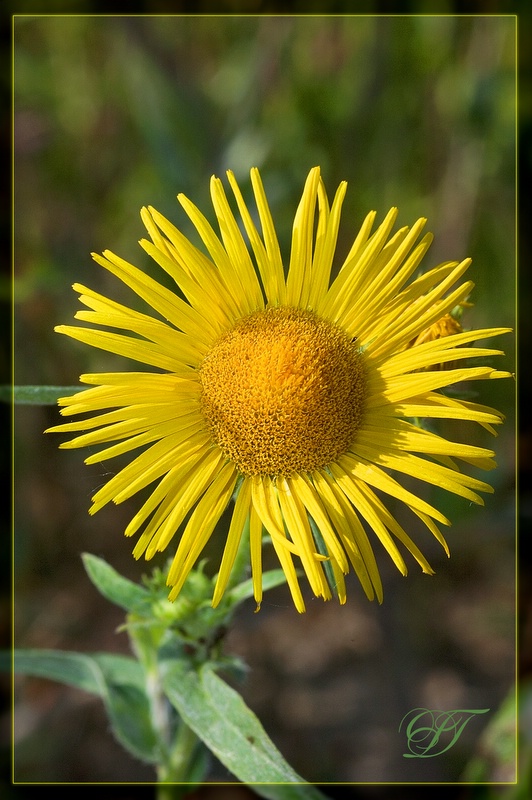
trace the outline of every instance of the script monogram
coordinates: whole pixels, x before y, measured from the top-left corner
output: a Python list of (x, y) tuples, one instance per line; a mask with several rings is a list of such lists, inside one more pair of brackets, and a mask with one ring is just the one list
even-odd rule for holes
[(447, 711), (437, 711), (424, 708), (417, 708), (408, 712), (403, 718), (399, 726), (399, 732), (405, 725), (405, 730), (409, 752), (402, 755), (407, 758), (425, 758), (437, 756), (449, 750), (457, 741), (468, 722), (476, 715), (486, 713), (491, 709), (459, 709)]

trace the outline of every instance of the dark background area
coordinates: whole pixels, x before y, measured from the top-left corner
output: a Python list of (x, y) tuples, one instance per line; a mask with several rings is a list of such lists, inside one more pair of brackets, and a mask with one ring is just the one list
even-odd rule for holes
[[(347, 251), (366, 212), (375, 207), (381, 218), (391, 205), (399, 205), (401, 225), (426, 215), (436, 238), (424, 266), (472, 255), (475, 305), (465, 321), (469, 326), (515, 325), (515, 20), (510, 17), (327, 17), (59, 17), (19, 18), (15, 25), (15, 382), (74, 385), (80, 372), (123, 368), (118, 358), (79, 346), (53, 333), (54, 324), (70, 322), (78, 303), (69, 286), (77, 280), (128, 304), (131, 296), (92, 262), (88, 252), (108, 248), (159, 276), (135, 243), (144, 234), (137, 210), (150, 202), (189, 233), (174, 194), (183, 190), (209, 217), (208, 178), (231, 167), (249, 196), (247, 174), (251, 165), (260, 167), (286, 254), (295, 207), (309, 167), (320, 163), (330, 195), (342, 178), (350, 181), (339, 242), (340, 256)], [(377, 554), (385, 586), (384, 606), (369, 605), (352, 579), (346, 607), (310, 600), (304, 617), (292, 610), (285, 587), (269, 594), (258, 616), (252, 603), (242, 609), (228, 636), (227, 650), (241, 654), (251, 667), (241, 691), (291, 765), (312, 782), (354, 781), (358, 788), (326, 787), (329, 796), (418, 796), (421, 789), (366, 784), (465, 780), (473, 758), (485, 781), (513, 780), (511, 743), (512, 720), (496, 714), (511, 693), (515, 668), (514, 387), (503, 381), (480, 387), (481, 401), (503, 410), (508, 419), (496, 440), (475, 433), (475, 441), (496, 450), (499, 468), (487, 478), (497, 488), (482, 510), (437, 493), (432, 498), (455, 523), (447, 535), (453, 557), (448, 561), (431, 541), (419, 541), (437, 575), (399, 577), (383, 552)], [(15, 416), (15, 630), (17, 647), (127, 651), (126, 636), (115, 633), (122, 616), (96, 595), (82, 569), (80, 552), (95, 552), (131, 578), (139, 578), (148, 566), (134, 562), (121, 532), (137, 506), (135, 501), (88, 518), (89, 497), (105, 477), (101, 467), (84, 467), (82, 452), (57, 451), (58, 439), (41, 433), (59, 417), (55, 408), (18, 407)], [(112, 740), (99, 702), (79, 692), (44, 681), (16, 679), (15, 780), (65, 782), (151, 781), (152, 771), (133, 762)], [(407, 761), (398, 725), (407, 710), (419, 706), (491, 708), (492, 713), (472, 722), (455, 747), (441, 758)], [(522, 721), (531, 715), (528, 690), (529, 586), (524, 558), (521, 584), (523, 627)], [(456, 797), (517, 797), (518, 787), (454, 787)], [(530, 97), (520, 103), (522, 166), (530, 157)], [(525, 425), (521, 447), (524, 491), (529, 487), (530, 432)], [(508, 355), (495, 366), (514, 370), (513, 336), (498, 340)], [(526, 493), (520, 504), (523, 533), (532, 513)], [(530, 297), (527, 270), (520, 274), (520, 300)], [(136, 788), (114, 787), (113, 796), (136, 797)], [(10, 734), (7, 715), (2, 724), (7, 754)], [(246, 796), (247, 790), (227, 787), (228, 797)], [(521, 314), (525, 340), (531, 315)], [(149, 5), (152, 12), (170, 11), (163, 3)], [(212, 780), (230, 779), (214, 766)], [(345, 2), (330, 11), (350, 11)], [(526, 371), (520, 389), (529, 389)], [(99, 11), (92, 3), (78, 10)]]

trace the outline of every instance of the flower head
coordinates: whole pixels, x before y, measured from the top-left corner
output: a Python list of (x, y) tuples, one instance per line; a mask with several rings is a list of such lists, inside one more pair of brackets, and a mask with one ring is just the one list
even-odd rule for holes
[(433, 572), (421, 552), (388, 508), (387, 498), (403, 502), (448, 551), (437, 524), (450, 524), (444, 515), (400, 481), (404, 475), (445, 489), (478, 504), (491, 486), (461, 471), (459, 462), (487, 470), (495, 466), (492, 450), (448, 440), (415, 424), (420, 417), (475, 421), (493, 433), (503, 415), (492, 409), (444, 393), (458, 382), (509, 376), (488, 366), (468, 366), (463, 360), (501, 354), (473, 343), (508, 331), (504, 328), (464, 331), (453, 315), (453, 308), (466, 305), (473, 283), (461, 280), (471, 261), (449, 262), (415, 275), (433, 237), (421, 234), (425, 219), (391, 234), (398, 212), (393, 208), (372, 234), (375, 212), (369, 213), (335, 278), (331, 274), (346, 183), (341, 184), (330, 207), (318, 167), (309, 173), (295, 218), (289, 264), (285, 272), (270, 210), (257, 169), (250, 171), (260, 227), (260, 233), (231, 171), (227, 176), (249, 245), (245, 240), (219, 179), (211, 179), (211, 195), (221, 235), (217, 235), (201, 212), (182, 194), (178, 198), (197, 230), (209, 255), (205, 255), (153, 207), (140, 213), (151, 239), (139, 243), (176, 284), (174, 292), (109, 251), (92, 257), (146, 302), (151, 313), (142, 314), (75, 283), (86, 308), (75, 316), (92, 327), (58, 326), (56, 330), (82, 342), (125, 356), (148, 367), (149, 371), (88, 374), (79, 379), (93, 388), (59, 400), (64, 415), (84, 415), (49, 430), (79, 434), (61, 447), (105, 446), (85, 460), (90, 464), (142, 449), (93, 496), (92, 514), (111, 501), (121, 503), (149, 485), (152, 491), (126, 528), (127, 537), (140, 533), (133, 555), (149, 559), (179, 537), (169, 574), (170, 598), (176, 597), (227, 507), (235, 502), (213, 596), (215, 606), (224, 594), (244, 532), (248, 533), (254, 593), (258, 606), (262, 597), (262, 538), (265, 531), (283, 568), (297, 610), (305, 611), (297, 570), (301, 566), (315, 595), (329, 600), (333, 590), (343, 604), (346, 598), (344, 575), (353, 567), (368, 598), (382, 600), (382, 585), (371, 541), (378, 539), (403, 575), (407, 572), (403, 551), (408, 551), (427, 574)]

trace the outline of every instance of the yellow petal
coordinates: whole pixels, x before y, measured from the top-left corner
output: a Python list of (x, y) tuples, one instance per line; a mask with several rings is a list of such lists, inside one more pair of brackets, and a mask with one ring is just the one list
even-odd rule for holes
[(219, 571), (215, 585), (212, 602), (212, 606), (216, 607), (219, 603), (226, 589), (234, 563), (239, 547), (244, 527), (249, 518), (251, 503), (251, 487), (249, 479), (245, 479), (240, 487), (236, 500)]
[(236, 469), (230, 464), (225, 464), (220, 471), (195, 508), (182, 536), (175, 556), (168, 574), (167, 585), (173, 587), (168, 598), (173, 601), (178, 595), (188, 575), (213, 532), (215, 526), (228, 504), (233, 493), (237, 478)]

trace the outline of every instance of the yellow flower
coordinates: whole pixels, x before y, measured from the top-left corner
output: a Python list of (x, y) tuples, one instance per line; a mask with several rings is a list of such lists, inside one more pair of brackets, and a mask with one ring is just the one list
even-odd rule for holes
[(413, 424), (418, 417), (476, 421), (490, 432), (503, 418), (497, 411), (441, 392), (458, 382), (509, 376), (488, 366), (444, 366), (502, 352), (470, 344), (508, 331), (505, 327), (466, 331), (448, 324), (451, 309), (465, 302), (472, 289), (471, 281), (459, 282), (471, 261), (449, 262), (413, 277), (432, 239), (429, 233), (420, 238), (425, 219), (391, 234), (398, 211), (393, 208), (372, 234), (375, 212), (369, 213), (336, 277), (330, 279), (346, 183), (341, 183), (330, 207), (318, 167), (310, 171), (294, 221), (290, 261), (285, 271), (270, 211), (258, 170), (251, 171), (260, 232), (231, 171), (227, 174), (241, 220), (238, 224), (219, 179), (211, 178), (211, 195), (220, 231), (219, 237), (198, 209), (182, 194), (178, 199), (197, 230), (209, 255), (205, 255), (153, 207), (140, 213), (151, 239), (139, 243), (176, 284), (175, 292), (109, 251), (93, 259), (132, 289), (151, 309), (147, 316), (75, 283), (85, 307), (75, 318), (98, 327), (58, 326), (57, 332), (148, 366), (150, 371), (86, 374), (79, 379), (93, 388), (59, 400), (64, 415), (90, 415), (49, 429), (61, 432), (84, 432), (61, 447), (107, 446), (85, 459), (89, 465), (143, 448), (93, 496), (92, 514), (111, 501), (121, 503), (149, 485), (152, 491), (125, 530), (127, 537), (140, 533), (133, 555), (150, 559), (181, 532), (168, 578), (171, 599), (175, 599), (226, 508), (235, 500), (213, 598), (217, 606), (226, 588), (243, 534), (248, 535), (254, 595), (259, 607), (262, 599), (262, 536), (266, 531), (284, 572), (297, 610), (306, 610), (297, 574), (301, 567), (316, 597), (346, 599), (344, 576), (352, 565), (368, 598), (382, 600), (382, 585), (370, 538), (378, 539), (403, 575), (408, 571), (401, 550), (409, 551), (425, 573), (433, 573), (427, 561), (386, 505), (386, 496), (403, 502), (449, 552), (437, 524), (450, 525), (445, 516), (401, 482), (402, 475), (443, 488), (476, 503), (483, 503), (478, 493), (493, 491), (489, 485), (460, 471), (458, 461), (484, 469), (495, 467), (492, 450), (450, 441)]

